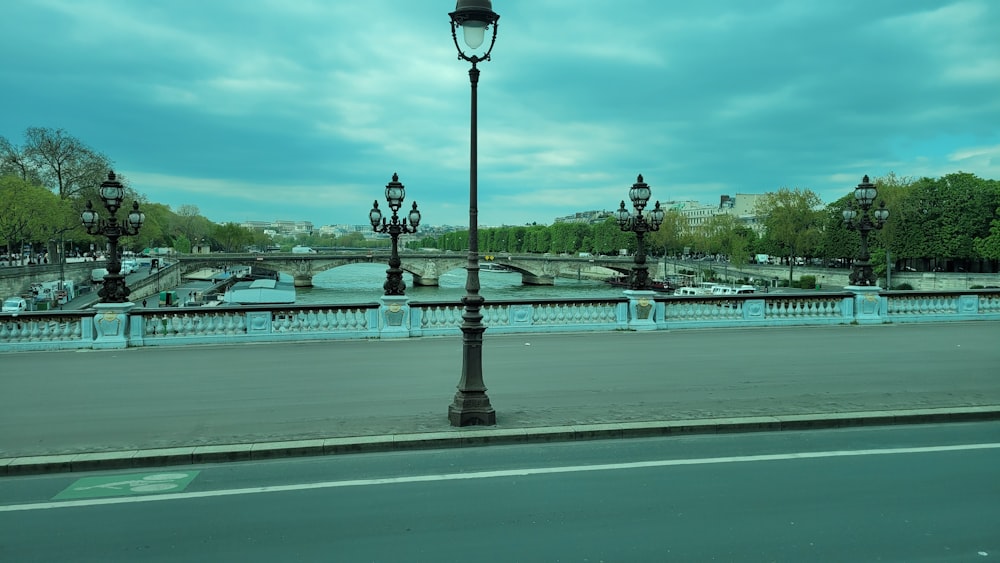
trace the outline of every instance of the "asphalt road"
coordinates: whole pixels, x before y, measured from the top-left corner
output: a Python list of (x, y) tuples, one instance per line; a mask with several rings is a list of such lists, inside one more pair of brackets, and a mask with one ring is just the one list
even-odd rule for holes
[[(903, 325), (732, 329), (503, 336), (486, 335), (483, 370), (500, 429), (589, 423), (966, 406), (1000, 404), (1000, 322)], [(192, 445), (451, 430), (446, 417), (460, 374), (462, 341), (458, 337), (368, 341), (345, 341), (114, 350), (11, 353), (0, 356), (0, 457)]]
[(80, 475), (61, 474), (0, 479), (0, 561), (375, 561), (482, 562), (623, 561), (990, 561), (1000, 558), (1000, 480), (1000, 422), (923, 426), (697, 436), (384, 453), (219, 465), (181, 466)]

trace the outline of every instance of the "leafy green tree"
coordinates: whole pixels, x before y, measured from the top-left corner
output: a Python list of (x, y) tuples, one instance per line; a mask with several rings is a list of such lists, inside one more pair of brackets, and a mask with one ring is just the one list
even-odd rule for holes
[(782, 188), (777, 191), (766, 194), (758, 201), (757, 216), (762, 217), (766, 230), (765, 239), (771, 243), (772, 247), (784, 251), (770, 254), (789, 256), (789, 283), (793, 282), (794, 258), (801, 256), (814, 256), (820, 239), (821, 229), (821, 199), (809, 189), (794, 189)]
[(632, 233), (622, 231), (615, 218), (609, 217), (600, 223), (593, 225), (591, 237), (592, 243), (592, 250), (598, 254), (613, 255), (617, 255), (620, 249), (635, 249), (637, 245), (636, 236)]
[(984, 258), (992, 260), (1000, 260), (1000, 207), (994, 212), (998, 218), (991, 220), (990, 231), (987, 236), (977, 238), (975, 242), (976, 251)]
[(35, 211), (42, 198), (44, 188), (32, 184), (28, 181), (15, 175), (0, 176), (0, 240), (6, 245), (8, 253), (15, 253), (15, 245), (30, 239), (35, 215)]
[(231, 222), (220, 225), (216, 225), (211, 234), (212, 239), (218, 243), (225, 252), (243, 252), (246, 247), (250, 245), (254, 238), (250, 230)]
[(691, 237), (688, 227), (688, 221), (679, 210), (673, 209), (669, 209), (664, 214), (664, 219), (658, 230), (652, 233), (650, 237), (651, 244), (669, 254), (681, 254), (684, 247), (690, 244)]
[(983, 180), (966, 173), (955, 173), (936, 179), (922, 178), (914, 182), (907, 193), (890, 208), (890, 222), (899, 223), (895, 228), (897, 235), (893, 243), (897, 257), (922, 260), (926, 263), (933, 259), (956, 260), (967, 265), (971, 261), (979, 258), (975, 241), (989, 236), (992, 221), (997, 218), (996, 210), (1000, 203), (1000, 192), (996, 187), (996, 181)]

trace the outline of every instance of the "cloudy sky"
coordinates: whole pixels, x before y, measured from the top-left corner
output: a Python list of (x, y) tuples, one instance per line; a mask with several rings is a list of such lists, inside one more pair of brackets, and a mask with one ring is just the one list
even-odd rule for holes
[[(718, 202), (720, 194), (761, 193), (781, 187), (810, 188), (828, 202), (850, 191), (863, 175), (938, 176), (960, 170), (1000, 180), (1000, 2), (993, 0), (705, 0), (494, 0), (493, 8), (501, 17), (492, 60), (479, 65), (479, 220), (481, 225), (540, 223), (577, 211), (615, 208), (641, 172), (657, 199)], [(426, 224), (468, 224), (470, 97), (468, 63), (459, 60), (451, 37), (448, 0), (168, 0), (6, 0), (0, 21), (0, 47), (4, 60), (0, 81), (0, 135), (19, 145), (28, 126), (61, 128), (109, 157), (140, 193), (173, 208), (192, 203), (214, 222), (287, 219), (324, 224), (361, 224), (395, 171), (407, 188), (407, 202), (417, 200)]]

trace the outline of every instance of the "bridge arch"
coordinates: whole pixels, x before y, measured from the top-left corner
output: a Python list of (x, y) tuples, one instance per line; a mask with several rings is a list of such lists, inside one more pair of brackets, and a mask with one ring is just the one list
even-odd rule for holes
[[(221, 268), (225, 266), (256, 266), (292, 275), (296, 287), (311, 287), (313, 276), (324, 271), (352, 264), (364, 263), (387, 264), (390, 253), (383, 251), (370, 253), (356, 252), (310, 254), (306, 255), (286, 253), (276, 254), (217, 254), (181, 256), (177, 257), (186, 273), (199, 268)], [(574, 256), (514, 255), (496, 256), (493, 262), (520, 274), (522, 285), (553, 285), (556, 277), (574, 277), (585, 267), (600, 266), (622, 273), (629, 273), (632, 262), (631, 258), (614, 256), (608, 257), (582, 258)], [(464, 269), (467, 265), (468, 256), (458, 253), (420, 253), (406, 252), (401, 255), (401, 268), (412, 275), (414, 286), (437, 286), (440, 275), (454, 269)], [(650, 276), (658, 275), (658, 264), (650, 263)]]

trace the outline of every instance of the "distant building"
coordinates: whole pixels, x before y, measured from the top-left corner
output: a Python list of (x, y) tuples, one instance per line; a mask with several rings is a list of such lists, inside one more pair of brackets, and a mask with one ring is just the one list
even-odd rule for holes
[(762, 232), (763, 226), (756, 213), (758, 203), (763, 196), (762, 194), (738, 194), (734, 197), (727, 195), (721, 195), (719, 205), (704, 204), (695, 201), (669, 202), (663, 207), (679, 211), (687, 220), (689, 228), (695, 229), (705, 224), (712, 217), (718, 215), (730, 215), (735, 217), (743, 224), (759, 233)]
[(272, 222), (260, 221), (245, 221), (239, 225), (248, 229), (266, 232), (270, 231), (277, 235), (292, 236), (300, 234), (310, 234), (314, 231), (313, 223), (309, 221), (299, 221), (277, 220)]
[[(675, 210), (685, 217), (689, 228), (696, 229), (704, 225), (712, 217), (718, 215), (731, 215), (737, 218), (744, 225), (760, 233), (764, 228), (756, 213), (757, 204), (763, 196), (759, 194), (744, 194), (738, 193), (735, 197), (721, 194), (719, 204), (705, 204), (694, 200), (661, 202), (661, 207), (666, 210)], [(553, 219), (555, 223), (582, 223), (593, 224), (602, 222), (613, 214), (607, 211), (584, 211)]]
[(601, 210), (603, 211), (592, 211), (578, 212), (572, 215), (554, 218), (554, 223), (579, 223), (594, 224), (603, 222), (607, 218), (612, 216), (611, 212)]

